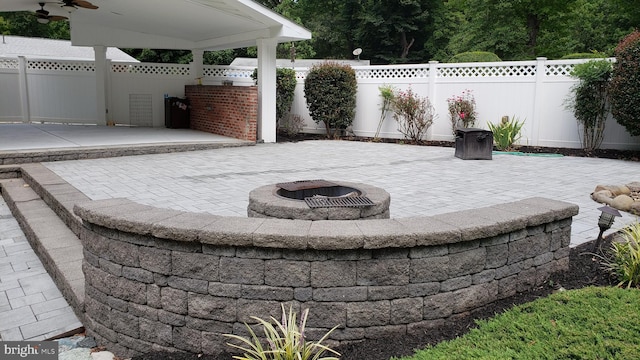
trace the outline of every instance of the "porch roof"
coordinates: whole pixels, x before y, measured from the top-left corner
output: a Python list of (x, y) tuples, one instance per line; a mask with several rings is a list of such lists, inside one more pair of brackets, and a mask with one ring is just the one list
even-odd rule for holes
[[(168, 1), (146, 0), (90, 0), (98, 9), (93, 10), (81, 8), (69, 14), (60, 7), (62, 1), (46, 2), (44, 9), (52, 15), (60, 15), (68, 17), (71, 25), (71, 43), (77, 46), (111, 46), (125, 48), (140, 48), (198, 50), (216, 50), (255, 46), (258, 39), (275, 39), (279, 42), (284, 42), (311, 39), (311, 32), (252, 0), (174, 0)], [(39, 9), (38, 0), (1, 0), (0, 11), (34, 11)]]

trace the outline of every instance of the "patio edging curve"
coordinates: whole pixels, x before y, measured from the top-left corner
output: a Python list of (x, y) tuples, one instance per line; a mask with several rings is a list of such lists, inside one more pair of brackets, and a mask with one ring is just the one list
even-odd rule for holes
[(224, 346), (223, 333), (245, 334), (244, 322), (253, 322), (250, 316), (279, 318), (280, 303), (292, 304), (294, 309), (311, 308), (307, 336), (315, 339), (335, 325), (341, 326), (329, 337), (333, 343), (348, 342), (427, 330), (451, 318), (543, 283), (551, 273), (568, 268), (571, 218), (579, 212), (576, 205), (543, 198), (532, 198), (505, 204), (432, 216), (396, 219), (315, 221), (228, 217), (155, 208), (123, 199), (92, 201), (75, 205), (74, 211), (83, 221), (80, 237), (84, 246), (85, 302), (86, 328), (97, 340), (121, 357), (160, 350), (179, 350), (209, 353)]

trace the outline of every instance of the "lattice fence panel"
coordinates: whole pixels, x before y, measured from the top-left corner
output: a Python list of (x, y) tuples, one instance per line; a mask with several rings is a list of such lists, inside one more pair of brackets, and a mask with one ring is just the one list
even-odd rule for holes
[(236, 69), (225, 67), (210, 66), (208, 67), (204, 67), (203, 71), (203, 75), (207, 77), (216, 77), (239, 78), (250, 79), (254, 69)]
[(506, 66), (497, 66), (492, 66), (457, 67), (444, 67), (439, 69), (439, 76), (447, 78), (478, 77), (534, 77), (536, 74), (536, 65), (524, 65), (518, 66), (514, 65)]
[(1, 58), (0, 59), (0, 68), (5, 69), (18, 69), (19, 67), (19, 62), (17, 59)]
[(27, 60), (27, 69), (32, 70), (56, 71), (73, 72), (95, 72), (95, 67), (94, 62), (74, 61), (48, 60)]
[(112, 63), (112, 72), (117, 73), (142, 74), (159, 75), (182, 75), (180, 76), (190, 75), (190, 66), (186, 64), (171, 64), (131, 63)]
[(570, 76), (570, 72), (571, 72), (574, 66), (574, 64), (554, 64), (552, 65), (546, 65), (545, 68), (546, 76)]
[(429, 74), (429, 69), (425, 67), (404, 67), (400, 68), (383, 68), (375, 69), (371, 68), (367, 69), (356, 69), (356, 79), (401, 79), (410, 78), (414, 79), (421, 78), (428, 78)]

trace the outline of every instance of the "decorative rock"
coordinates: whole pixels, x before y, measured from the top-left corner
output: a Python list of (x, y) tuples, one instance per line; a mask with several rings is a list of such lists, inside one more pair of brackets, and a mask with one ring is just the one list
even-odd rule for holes
[(598, 185), (590, 196), (596, 202), (608, 205), (618, 210), (622, 211), (629, 212), (635, 215), (640, 215), (640, 181), (634, 181), (622, 186), (612, 185)]
[(94, 360), (113, 360), (114, 358), (114, 354), (108, 351), (101, 351), (99, 352), (95, 352), (91, 354), (91, 359)]
[(594, 192), (591, 194), (591, 198), (595, 201), (599, 203), (603, 203), (609, 205), (610, 205), (613, 197), (613, 194), (608, 190), (601, 190)]
[(85, 360), (90, 359), (90, 351), (92, 351), (88, 348), (75, 348), (70, 350), (62, 352), (59, 353), (59, 360)]
[(632, 192), (640, 192), (640, 181), (635, 181), (624, 185)]
[(626, 195), (618, 195), (612, 200), (611, 205), (613, 207), (619, 210), (628, 212), (631, 208), (631, 207), (634, 202), (634, 201), (630, 196)]
[(628, 195), (631, 191), (627, 186), (609, 185), (597, 185), (595, 191), (593, 192), (597, 192), (601, 190), (609, 190), (615, 196), (625, 194), (623, 195)]

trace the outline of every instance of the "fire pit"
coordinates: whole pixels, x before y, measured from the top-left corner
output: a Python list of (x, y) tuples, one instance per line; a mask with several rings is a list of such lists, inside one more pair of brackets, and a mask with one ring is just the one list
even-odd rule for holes
[(314, 220), (344, 220), (367, 219), (390, 219), (389, 207), (390, 203), (390, 194), (384, 190), (367, 184), (318, 180), (303, 180), (264, 186), (251, 191), (249, 196), (248, 217)]

